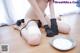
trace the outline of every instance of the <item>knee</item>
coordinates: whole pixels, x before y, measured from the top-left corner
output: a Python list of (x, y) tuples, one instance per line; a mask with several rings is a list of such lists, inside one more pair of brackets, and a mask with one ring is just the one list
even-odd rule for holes
[[(40, 30), (37, 25), (34, 21), (32, 21), (21, 31), (23, 37), (24, 37), (26, 41), (27, 39), (28, 44), (31, 45), (39, 45), (41, 40), (41, 34)], [(27, 29), (26, 30), (26, 28), (27, 28)]]
[(59, 32), (68, 34), (69, 33), (71, 29), (69, 25), (65, 23), (60, 23), (58, 27), (59, 31)]
[(39, 45), (41, 41), (41, 38), (39, 37), (35, 37), (33, 38), (27, 39), (28, 44), (31, 45)]
[(33, 31), (29, 30), (31, 31), (25, 29), (23, 30), (22, 31), (22, 35), (29, 45), (39, 45), (41, 41), (41, 32), (39, 31), (35, 31), (31, 30)]
[(64, 33), (68, 34), (69, 33), (71, 29), (69, 25), (67, 25), (63, 28), (62, 33)]

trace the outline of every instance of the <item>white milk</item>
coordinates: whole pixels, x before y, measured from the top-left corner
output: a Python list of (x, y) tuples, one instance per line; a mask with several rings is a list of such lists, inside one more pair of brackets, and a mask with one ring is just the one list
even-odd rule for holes
[(67, 39), (63, 38), (58, 38), (53, 41), (53, 46), (59, 49), (63, 50), (67, 50), (71, 48), (73, 47), (71, 46), (73, 46), (71, 41)]

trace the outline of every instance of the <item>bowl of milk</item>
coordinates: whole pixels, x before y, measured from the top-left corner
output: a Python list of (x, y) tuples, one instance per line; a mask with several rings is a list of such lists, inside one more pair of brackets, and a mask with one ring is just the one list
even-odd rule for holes
[(61, 50), (68, 50), (73, 49), (76, 45), (75, 41), (73, 39), (62, 37), (64, 36), (57, 36), (55, 37), (54, 37), (49, 41), (50, 45), (56, 49)]

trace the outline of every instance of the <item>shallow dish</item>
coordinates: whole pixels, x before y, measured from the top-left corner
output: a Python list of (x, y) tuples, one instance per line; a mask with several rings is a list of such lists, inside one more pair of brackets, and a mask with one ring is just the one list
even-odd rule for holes
[(51, 41), (50, 39), (50, 42), (49, 42), (51, 46), (55, 48), (55, 49), (62, 50), (68, 50), (73, 49), (76, 45), (75, 41), (73, 39), (67, 38), (60, 36), (55, 36), (57, 37), (53, 37)]

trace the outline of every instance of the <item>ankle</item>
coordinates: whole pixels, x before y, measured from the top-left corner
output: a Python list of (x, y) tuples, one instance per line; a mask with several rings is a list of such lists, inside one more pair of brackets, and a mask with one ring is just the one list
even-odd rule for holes
[(44, 25), (45, 30), (46, 29), (49, 29), (49, 26), (48, 25)]

